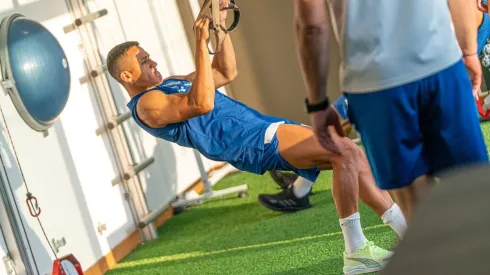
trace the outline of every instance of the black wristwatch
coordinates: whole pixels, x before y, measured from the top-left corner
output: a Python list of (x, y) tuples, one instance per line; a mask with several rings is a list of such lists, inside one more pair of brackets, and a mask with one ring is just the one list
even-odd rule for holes
[(324, 100), (316, 104), (310, 104), (307, 97), (306, 99), (305, 97), (305, 109), (308, 114), (314, 112), (324, 110), (328, 108), (330, 104), (327, 96)]

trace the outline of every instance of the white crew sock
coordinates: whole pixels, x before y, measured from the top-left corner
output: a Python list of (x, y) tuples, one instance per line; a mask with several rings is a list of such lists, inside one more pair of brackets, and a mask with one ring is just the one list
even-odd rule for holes
[(364, 243), (366, 239), (361, 226), (360, 220), (360, 216), (359, 212), (357, 212), (348, 217), (343, 219), (339, 219), (340, 225), (341, 226), (345, 242), (345, 250), (347, 254), (351, 254), (357, 251)]
[(298, 198), (302, 198), (307, 195), (310, 191), (311, 188), (314, 183), (304, 178), (300, 177), (299, 176), (293, 184), (293, 191), (296, 197)]
[(401, 210), (398, 205), (394, 203), (391, 208), (390, 208), (383, 214), (381, 218), (385, 224), (389, 225), (398, 235), (401, 239), (407, 228), (407, 225), (406, 220)]

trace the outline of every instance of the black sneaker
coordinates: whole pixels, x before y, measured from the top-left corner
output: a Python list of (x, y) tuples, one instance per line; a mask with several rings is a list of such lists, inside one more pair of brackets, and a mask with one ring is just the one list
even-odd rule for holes
[(258, 197), (259, 202), (268, 208), (275, 211), (284, 212), (294, 212), (310, 208), (311, 206), (308, 194), (302, 198), (297, 198), (294, 193), (292, 187), (285, 189), (279, 193), (270, 195), (266, 194), (260, 194)]
[[(271, 170), (273, 171), (269, 171), (269, 173), (273, 180), (279, 187), (279, 189), (283, 189), (283, 190), (291, 187), (298, 177), (298, 175), (294, 173), (290, 172), (281, 171), (275, 170)], [(310, 187), (309, 195), (313, 195), (312, 187), (311, 189)]]
[(294, 173), (290, 172), (281, 171), (275, 170), (271, 170), (273, 171), (269, 171), (269, 173), (272, 178), (277, 185), (282, 189), (286, 189), (295, 182), (298, 177), (298, 175)]

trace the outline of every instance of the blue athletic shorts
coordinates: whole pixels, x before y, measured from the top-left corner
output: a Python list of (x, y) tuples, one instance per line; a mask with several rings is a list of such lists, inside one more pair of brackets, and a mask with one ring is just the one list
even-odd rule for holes
[[(281, 156), (278, 149), (278, 139), (275, 131), (265, 145), (264, 151), (264, 155), (263, 159), (262, 168), (266, 171), (276, 170), (289, 171), (293, 172), (302, 177), (312, 182), (315, 182), (319, 175), (320, 171), (318, 167), (314, 167), (309, 169), (298, 169), (294, 167)], [(282, 123), (290, 124), (301, 125), (300, 124), (290, 121), (286, 120)]]
[(342, 95), (332, 104), (340, 115), (344, 120), (348, 119), (348, 103), (347, 98), (343, 95)]
[(388, 190), (408, 186), (418, 177), (425, 174), (435, 174), (449, 168), (461, 165), (480, 163), (488, 163), (488, 156), (482, 133), (470, 82), (465, 66), (461, 61), (433, 75), (415, 82), (382, 91), (358, 94), (345, 94), (349, 102), (349, 119), (359, 132), (377, 183), (381, 189)]

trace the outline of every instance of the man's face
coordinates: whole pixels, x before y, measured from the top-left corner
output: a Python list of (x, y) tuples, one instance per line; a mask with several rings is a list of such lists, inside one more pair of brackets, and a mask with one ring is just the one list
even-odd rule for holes
[(125, 56), (122, 61), (121, 80), (131, 83), (139, 87), (145, 88), (157, 85), (161, 83), (163, 79), (161, 74), (157, 69), (157, 63), (150, 58), (148, 53), (144, 49), (140, 47), (135, 46), (130, 48)]

